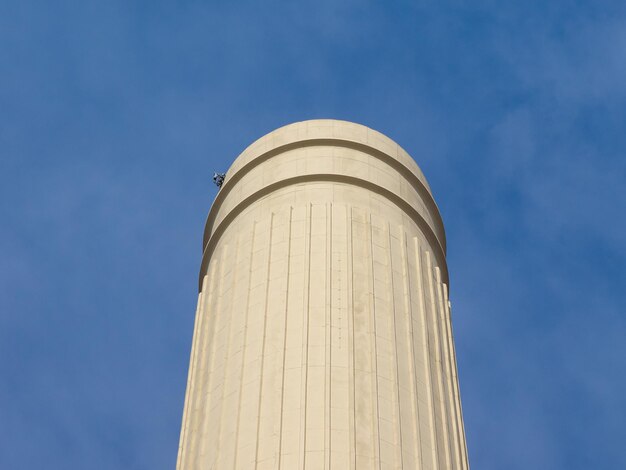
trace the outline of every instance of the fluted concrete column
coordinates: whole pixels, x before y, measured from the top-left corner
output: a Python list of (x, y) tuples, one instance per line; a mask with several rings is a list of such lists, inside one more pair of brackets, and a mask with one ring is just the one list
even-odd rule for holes
[(468, 469), (451, 322), (443, 223), (426, 181), (413, 159), (389, 138), (363, 126), (342, 121), (316, 120), (292, 124), (268, 134), (249, 146), (233, 163), (209, 213), (205, 231), (200, 286), (178, 460), (178, 469)]

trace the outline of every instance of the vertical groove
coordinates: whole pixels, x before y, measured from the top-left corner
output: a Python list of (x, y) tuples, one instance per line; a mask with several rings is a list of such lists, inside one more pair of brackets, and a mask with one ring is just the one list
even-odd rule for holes
[(292, 223), (293, 213), (293, 207), (289, 206), (288, 233), (287, 263), (285, 297), (284, 326), (283, 348), (281, 389), (280, 406), (278, 441), (277, 457), (278, 459), (278, 470), (280, 470), (282, 462), (282, 443), (284, 402), (286, 366), (287, 343), (288, 321), (289, 291), (291, 268)]
[(332, 349), (331, 345), (332, 341), (332, 246), (332, 213), (333, 207), (331, 202), (326, 207), (326, 249), (327, 267), (325, 271), (326, 277), (325, 289), (326, 300), (325, 304), (326, 314), (326, 324), (325, 328), (326, 332), (325, 359), (325, 378), (326, 382), (325, 391), (326, 395), (325, 404), (326, 411), (325, 416), (325, 425), (324, 429), (325, 433), (325, 466), (326, 470), (330, 470), (331, 448), (331, 385)]
[(431, 317), (434, 331), (435, 366), (438, 385), (438, 389), (439, 413), (441, 421), (441, 428), (444, 450), (443, 448), (446, 464), (446, 468), (451, 468), (451, 458), (449, 446), (449, 439), (445, 405), (444, 399), (445, 390), (442, 375), (443, 362), (441, 356), (441, 347), (439, 337), (439, 331), (437, 315), (437, 308), (435, 302), (435, 294), (433, 284), (433, 270), (430, 257), (430, 253), (426, 251), (427, 277), (427, 281), (429, 292)]
[(325, 427), (327, 420), (327, 388), (328, 384), (326, 366), (329, 358), (327, 354), (328, 333), (327, 329), (328, 313), (328, 268), (327, 264), (328, 236), (328, 227), (327, 223), (328, 205), (323, 203), (311, 204), (311, 226), (308, 299), (308, 323), (309, 327), (307, 347), (308, 354), (307, 361), (306, 418), (306, 468), (322, 469), (325, 467), (327, 434)]
[(305, 260), (305, 281), (306, 285), (305, 294), (303, 300), (305, 304), (304, 307), (303, 323), (305, 324), (303, 330), (303, 345), (304, 359), (303, 363), (304, 379), (302, 383), (301, 396), (301, 418), (300, 463), (301, 461), (300, 469), (304, 470), (306, 462), (306, 432), (307, 410), (308, 365), (308, 348), (309, 326), (310, 271), (311, 257), (311, 238), (312, 216), (312, 204), (307, 204), (307, 220), (305, 232), (305, 240), (308, 245)]
[(263, 374), (266, 356), (267, 356), (266, 347), (267, 326), (268, 304), (268, 296), (270, 281), (270, 269), (272, 257), (272, 240), (273, 234), (274, 212), (270, 213), (269, 228), (268, 254), (266, 271), (265, 286), (265, 301), (263, 315), (263, 330), (261, 352), (260, 379), (259, 382), (258, 403), (257, 420), (257, 426), (255, 452), (255, 469), (258, 465), (259, 446), (260, 438), (259, 433), (260, 429), (263, 381)]
[(357, 470), (374, 468), (377, 464), (378, 448), (378, 422), (374, 341), (375, 330), (372, 319), (373, 309), (372, 268), (369, 215), (364, 211), (354, 208), (352, 225), (353, 265), (353, 312), (354, 398), (354, 421), (356, 466)]
[(377, 339), (376, 318), (375, 288), (374, 273), (373, 232), (373, 225), (371, 213), (369, 215), (369, 250), (370, 266), (371, 270), (369, 278), (370, 288), (370, 307), (371, 305), (370, 323), (373, 339), (372, 363), (373, 371), (372, 375), (375, 400), (373, 400), (374, 410), (372, 417), (373, 419), (373, 446), (375, 454), (375, 458), (374, 462), (381, 470), (380, 439), (380, 429), (379, 425), (380, 421), (379, 410), (378, 370), (378, 356)]
[(429, 345), (430, 341), (428, 331), (428, 326), (426, 312), (426, 302), (424, 288), (421, 249), (417, 238), (414, 239), (416, 258), (417, 283), (419, 291), (419, 300), (422, 331), (422, 342), (424, 361), (424, 373), (430, 411), (429, 416), (429, 421), (431, 433), (431, 443), (432, 469), (438, 468), (438, 461), (436, 431), (434, 413), (435, 415), (435, 409), (432, 385), (431, 368), (432, 363), (429, 352)]
[(205, 406), (202, 412), (202, 429), (201, 433), (202, 439), (198, 456), (201, 462), (208, 451), (207, 447), (211, 444), (209, 437), (209, 429), (214, 396), (213, 390), (216, 377), (216, 359), (218, 347), (218, 336), (224, 316), (223, 308), (224, 300), (224, 285), (226, 284), (227, 268), (228, 267), (232, 276), (233, 268), (226, 262), (231, 249), (230, 245), (226, 245), (220, 261), (221, 266), (219, 288), (217, 292), (216, 305), (212, 315), (214, 317), (213, 328), (208, 345), (210, 345), (209, 364), (207, 369), (206, 392), (205, 390), (206, 399)]
[(393, 386), (396, 388), (397, 412), (398, 420), (397, 424), (394, 428), (396, 435), (396, 439), (399, 444), (400, 460), (395, 462), (402, 467), (403, 455), (402, 417), (401, 409), (399, 377), (398, 352), (398, 341), (396, 329), (396, 303), (395, 286), (393, 276), (393, 257), (392, 246), (391, 225), (388, 221), (387, 225), (388, 239), (388, 246), (389, 276), (388, 278), (390, 286), (391, 298), (391, 330), (393, 341), (393, 349), (392, 347), (393, 359), (392, 361), (395, 365), (395, 378)]
[(186, 393), (183, 410), (183, 416), (177, 461), (177, 467), (182, 468), (186, 454), (183, 449), (186, 447), (187, 433), (189, 425), (191, 403), (193, 396), (193, 390), (194, 378), (197, 360), (197, 351), (203, 315), (201, 314), (205, 288), (207, 284), (208, 274), (203, 277), (202, 289), (198, 296), (198, 300), (194, 323), (194, 333), (192, 339), (192, 343), (190, 355), (190, 364), (189, 366)]
[[(212, 275), (212, 280), (210, 289), (203, 308), (203, 313), (206, 317), (203, 323), (203, 329), (201, 334), (202, 342), (200, 353), (199, 371), (201, 375), (199, 380), (197, 393), (199, 394), (194, 401), (202, 401), (202, 396), (206, 396), (207, 392), (206, 388), (209, 378), (210, 369), (205, 366), (210, 357), (209, 349), (212, 344), (212, 335), (214, 331), (210, 327), (216, 320), (216, 311), (211, 308), (215, 297), (219, 297), (219, 290), (222, 281), (224, 265), (223, 261), (228, 247), (227, 245), (222, 249), (220, 258), (216, 261)], [(200, 456), (200, 452), (198, 452), (199, 441), (204, 437), (203, 432), (203, 423), (206, 410), (206, 406), (198, 410), (194, 424), (195, 431), (192, 437), (192, 446), (191, 450), (192, 458), (196, 463)], [(220, 275), (216, 277), (215, 273), (219, 266), (220, 271)]]
[(246, 368), (245, 366), (248, 332), (248, 325), (250, 296), (252, 277), (252, 269), (255, 244), (256, 230), (256, 222), (253, 222), (252, 226), (250, 255), (250, 259), (248, 285), (245, 309), (244, 332), (244, 336), (242, 350), (242, 360), (240, 376), (239, 392), (237, 412), (237, 423), (235, 431), (234, 444), (234, 459), (233, 468), (237, 469), (237, 462), (239, 442), (239, 434), (241, 419), (241, 412), (243, 392), (243, 385), (244, 373)]
[[(191, 401), (189, 409), (190, 414), (188, 427), (193, 431), (188, 444), (188, 453), (193, 463), (196, 444), (199, 437), (199, 433), (197, 429), (198, 413), (194, 413), (195, 409), (199, 408), (198, 402), (200, 398), (199, 395), (203, 389), (201, 387), (203, 366), (205, 358), (204, 349), (207, 338), (206, 327), (205, 325), (208, 321), (210, 313), (206, 307), (211, 301), (212, 292), (214, 288), (217, 261), (211, 265), (209, 272), (209, 278), (203, 290), (202, 300), (199, 313), (200, 317), (200, 321), (198, 327), (198, 338), (195, 369), (194, 376), (194, 382), (191, 392)], [(197, 371), (200, 377), (195, 377)]]
[(456, 360), (456, 355), (451, 317), (451, 307), (449, 302), (447, 286), (443, 283), (444, 298), (445, 306), (447, 314), (446, 321), (448, 331), (451, 354), (451, 364), (453, 376), (453, 383), (455, 399), (455, 406), (458, 436), (461, 457), (462, 469), (468, 468), (467, 461), (467, 449), (465, 445), (464, 425), (461, 404), (460, 393), (458, 379), (458, 370)]
[(307, 293), (305, 289), (306, 285), (305, 261), (306, 255), (306, 206), (292, 207), (292, 220), (290, 228), (289, 265), (289, 273), (285, 324), (286, 338), (286, 349), (283, 358), (285, 366), (284, 387), (282, 394), (283, 407), (281, 436), (280, 467), (288, 470), (300, 468), (300, 449), (303, 417), (302, 412), (302, 385), (304, 377), (304, 357), (303, 342), (305, 325), (303, 320), (305, 315), (304, 310)]
[(413, 328), (413, 312), (411, 290), (409, 272), (409, 256), (406, 233), (402, 230), (402, 237), (404, 292), (407, 326), (406, 335), (407, 335), (408, 357), (408, 362), (410, 374), (411, 386), (411, 396), (413, 419), (413, 430), (415, 439), (413, 443), (415, 462), (419, 469), (423, 468), (423, 452), (421, 447), (420, 430), (420, 419), (418, 401), (419, 400), (416, 375), (415, 346), (415, 342)]
[(455, 419), (457, 430), (457, 434), (458, 450), (461, 464), (459, 468), (464, 469), (466, 465), (463, 445), (464, 441), (464, 436), (462, 418), (460, 406), (460, 396), (458, 388), (458, 375), (455, 355), (454, 342), (451, 321), (451, 314), (447, 288), (446, 284), (442, 284), (444, 299), (444, 306), (446, 314), (446, 324), (448, 335), (450, 354), (451, 380), (454, 398), (454, 404)]
[(351, 401), (349, 396), (350, 392), (350, 355), (348, 325), (349, 291), (348, 274), (348, 243), (347, 206), (333, 203), (331, 207), (331, 227), (328, 232), (331, 236), (330, 253), (331, 253), (329, 290), (331, 315), (329, 324), (330, 330), (330, 420), (329, 424), (330, 434), (330, 468), (344, 470), (349, 469), (350, 449), (349, 435), (350, 419), (349, 409)]
[(356, 410), (355, 387), (355, 379), (356, 371), (355, 367), (354, 334), (354, 280), (353, 225), (353, 208), (350, 206), (346, 212), (347, 218), (347, 251), (349, 258), (348, 262), (349, 270), (348, 279), (349, 305), (347, 314), (348, 318), (349, 352), (349, 432), (350, 452), (350, 470), (356, 470), (356, 425), (355, 418)]
[(240, 258), (240, 244), (241, 235), (238, 235), (235, 245), (235, 259), (232, 265), (230, 302), (228, 305), (228, 333), (225, 348), (225, 362), (222, 381), (222, 392), (220, 400), (220, 404), (221, 408), (218, 423), (216, 423), (217, 428), (216, 451), (213, 467), (218, 463), (221, 449), (225, 404), (226, 388), (228, 373), (230, 369), (229, 365), (231, 361), (230, 347), (232, 339), (233, 328), (234, 318), (233, 320), (234, 302), (235, 296), (237, 292), (238, 280), (237, 271)]
[(457, 438), (457, 424), (455, 414), (456, 408), (452, 388), (452, 383), (453, 379), (450, 362), (449, 338), (446, 317), (447, 315), (443, 300), (443, 288), (439, 268), (435, 267), (435, 272), (437, 288), (436, 289), (439, 308), (439, 321), (441, 329), (442, 350), (444, 354), (445, 370), (444, 376), (446, 380), (447, 400), (446, 407), (448, 418), (448, 423), (451, 445), (451, 453), (454, 458), (455, 464), (455, 468), (460, 469), (459, 444)]

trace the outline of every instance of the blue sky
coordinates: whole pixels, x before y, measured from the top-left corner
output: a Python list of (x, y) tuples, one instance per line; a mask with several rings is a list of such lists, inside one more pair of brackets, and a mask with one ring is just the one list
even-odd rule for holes
[(626, 4), (622, 1), (429, 2), (360, 1), (168, 2), (3, 0), (0, 9), (0, 469), (171, 469), (175, 462), (190, 347), (204, 219), (216, 190), (211, 181), (213, 170), (224, 170), (249, 143), (284, 123), (313, 118), (343, 118), (375, 128), (400, 143), (418, 162), (430, 182), (446, 223), (454, 323), (464, 415), (471, 463), (475, 469), (626, 469), (626, 194)]

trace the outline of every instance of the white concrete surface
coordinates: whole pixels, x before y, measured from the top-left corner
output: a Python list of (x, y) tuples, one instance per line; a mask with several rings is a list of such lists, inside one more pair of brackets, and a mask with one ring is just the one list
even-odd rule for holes
[(332, 120), (314, 120), (287, 125), (257, 140), (235, 160), (211, 209), (206, 225), (200, 286), (178, 460), (178, 469), (468, 469), (449, 305), (443, 223), (422, 172), (408, 154), (386, 136), (358, 124)]

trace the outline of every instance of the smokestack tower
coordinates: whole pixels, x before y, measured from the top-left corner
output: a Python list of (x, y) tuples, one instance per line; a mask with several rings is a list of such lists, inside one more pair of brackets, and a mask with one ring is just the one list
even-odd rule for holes
[(249, 146), (232, 164), (213, 203), (205, 227), (198, 299), (177, 466), (179, 470), (200, 469), (287, 470), (322, 469), (468, 469), (468, 464), (451, 321), (445, 236), (442, 220), (425, 177), (412, 158), (392, 140), (367, 127), (343, 121), (317, 120), (294, 123), (269, 133)]

